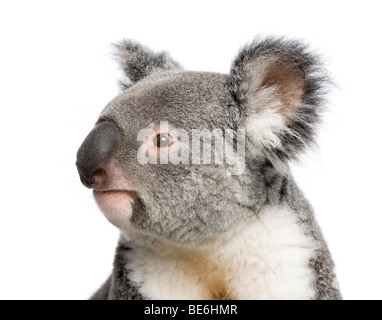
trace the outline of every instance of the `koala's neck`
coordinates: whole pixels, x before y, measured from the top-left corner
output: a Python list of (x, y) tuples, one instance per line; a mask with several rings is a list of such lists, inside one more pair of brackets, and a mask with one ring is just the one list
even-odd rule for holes
[[(289, 167), (286, 164), (284, 168), (285, 172), (281, 172), (275, 169), (273, 165), (269, 161), (265, 161), (257, 165), (258, 167), (257, 169), (258, 173), (255, 179), (261, 179), (261, 184), (265, 194), (263, 205), (274, 206), (290, 206), (295, 199), (296, 193), (300, 193), (291, 175)], [(256, 184), (259, 184), (258, 180), (253, 182)], [(257, 185), (256, 188), (260, 188)]]
[(312, 287), (312, 271), (309, 266), (309, 261), (315, 256), (316, 244), (312, 238), (306, 235), (298, 222), (294, 213), (290, 208), (281, 206), (265, 206), (252, 219), (235, 224), (230, 230), (205, 242), (199, 246), (181, 245), (159, 240), (152, 242), (150, 246), (140, 244), (134, 241), (127, 244), (131, 248), (126, 257), (130, 279), (139, 286), (142, 293), (148, 299), (301, 299), (308, 299), (313, 297), (314, 293)]
[(285, 206), (294, 208), (298, 202), (305, 205), (307, 203), (296, 184), (291, 174), (289, 166), (286, 164), (283, 172), (280, 171), (273, 166), (270, 161), (266, 160), (254, 161), (247, 162), (247, 167), (244, 173), (236, 178), (240, 183), (242, 191), (237, 198), (239, 204), (243, 207), (251, 209), (256, 214), (258, 214), (264, 206)]

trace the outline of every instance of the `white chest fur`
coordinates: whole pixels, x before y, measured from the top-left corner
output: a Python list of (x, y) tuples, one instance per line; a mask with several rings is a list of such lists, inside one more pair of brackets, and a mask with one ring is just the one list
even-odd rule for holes
[(158, 299), (308, 299), (313, 297), (312, 274), (308, 265), (315, 252), (315, 246), (312, 240), (304, 234), (288, 208), (264, 208), (257, 218), (252, 221), (240, 224), (202, 248), (187, 249), (168, 245), (162, 245), (160, 250), (154, 250), (142, 247), (134, 247), (128, 252), (130, 263), (127, 267), (130, 271), (131, 280), (135, 282), (140, 286), (140, 290), (147, 298)]

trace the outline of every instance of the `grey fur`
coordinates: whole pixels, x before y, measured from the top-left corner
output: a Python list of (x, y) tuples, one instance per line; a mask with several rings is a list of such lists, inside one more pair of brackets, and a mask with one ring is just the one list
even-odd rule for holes
[[(315, 127), (319, 123), (324, 99), (325, 76), (316, 56), (308, 52), (307, 47), (303, 43), (277, 38), (269, 38), (261, 41), (257, 40), (242, 50), (234, 61), (230, 75), (185, 71), (165, 53), (156, 54), (135, 42), (124, 41), (116, 45), (120, 65), (132, 84), (123, 86), (126, 90), (107, 105), (97, 122), (110, 121), (117, 125), (123, 135), (123, 142), (115, 157), (128, 181), (138, 189), (131, 221), (137, 231), (167, 241), (189, 245), (199, 244), (228, 230), (238, 221), (244, 221), (257, 214), (264, 205), (274, 206), (285, 205), (293, 210), (305, 234), (317, 244), (316, 254), (309, 263), (315, 277), (312, 283), (316, 299), (340, 299), (341, 295), (335, 282), (334, 265), (326, 244), (314, 217), (312, 209), (299, 190), (289, 172), (281, 171), (274, 164), (276, 158), (283, 162), (288, 169), (287, 160), (297, 158), (301, 151), (314, 142)], [(291, 117), (287, 125), (289, 129), (280, 137), (283, 149), (265, 151), (263, 157), (246, 156), (246, 169), (242, 175), (226, 177), (227, 165), (162, 165), (138, 164), (136, 156), (140, 145), (137, 141), (137, 132), (152, 123), (158, 124), (162, 120), (168, 121), (171, 126), (189, 131), (193, 129), (239, 129), (256, 107), (246, 105), (249, 83), (243, 82), (246, 63), (263, 55), (272, 55), (297, 66), (304, 80), (304, 92), (301, 105)], [(129, 280), (129, 263), (124, 252), (132, 250), (122, 235), (116, 254), (113, 274), (91, 299), (143, 299), (138, 286)]]

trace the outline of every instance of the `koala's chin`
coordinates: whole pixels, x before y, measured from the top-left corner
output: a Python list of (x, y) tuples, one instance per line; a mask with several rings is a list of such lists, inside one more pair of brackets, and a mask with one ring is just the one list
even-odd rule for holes
[(121, 229), (125, 228), (132, 215), (134, 200), (134, 193), (127, 191), (115, 191), (92, 191), (97, 204), (100, 209), (106, 217), (112, 224)]

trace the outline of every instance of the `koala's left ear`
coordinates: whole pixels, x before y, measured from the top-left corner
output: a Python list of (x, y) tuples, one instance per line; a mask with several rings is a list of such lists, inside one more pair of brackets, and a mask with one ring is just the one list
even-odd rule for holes
[(121, 81), (120, 85), (123, 90), (142, 79), (152, 74), (160, 72), (178, 69), (182, 69), (180, 65), (171, 58), (167, 52), (155, 52), (135, 41), (129, 40), (123, 40), (123, 41), (113, 44), (115, 51), (115, 55), (120, 66), (126, 76), (128, 81)]
[(296, 159), (300, 151), (313, 144), (316, 127), (320, 120), (326, 85), (327, 77), (316, 56), (308, 51), (306, 45), (298, 41), (288, 41), (281, 38), (269, 38), (262, 40), (256, 40), (241, 50), (231, 66), (230, 80), (232, 93), (239, 106), (242, 116), (242, 124), (245, 128), (251, 151), (256, 156), (262, 156), (267, 158), (275, 165), (282, 166), (288, 159)]

